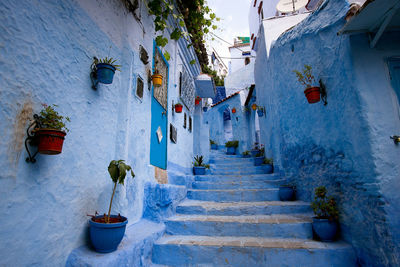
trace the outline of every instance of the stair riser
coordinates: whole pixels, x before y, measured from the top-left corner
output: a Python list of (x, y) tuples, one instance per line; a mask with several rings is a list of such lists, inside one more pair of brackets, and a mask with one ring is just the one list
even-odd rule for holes
[(254, 167), (254, 161), (244, 161), (232, 162), (227, 164), (225, 160), (224, 162), (218, 163), (210, 163), (211, 167), (226, 168), (235, 167), (233, 168), (244, 167)]
[(155, 244), (153, 248), (153, 263), (164, 264), (175, 266), (198, 266), (203, 263), (206, 266), (233, 266), (241, 267), (246, 266), (259, 267), (305, 267), (324, 267), (329, 266), (352, 267), (356, 266), (356, 259), (352, 250), (348, 249), (294, 249), (272, 248), (246, 247), (238, 247), (234, 246), (230, 247), (178, 245), (163, 245)]
[(170, 221), (166, 220), (166, 233), (173, 235), (190, 235), (213, 236), (244, 236), (288, 238), (312, 238), (312, 232), (311, 223), (284, 223), (280, 224), (262, 223), (251, 223), (229, 222), (192, 221)]
[(248, 182), (259, 181), (272, 180), (276, 180), (280, 179), (280, 176), (275, 174), (265, 174), (263, 175), (199, 175), (195, 176), (195, 181), (199, 181), (218, 182), (239, 182), (244, 181)]
[(275, 201), (279, 200), (278, 189), (269, 189), (271, 190), (248, 191), (188, 191), (187, 197), (190, 199), (209, 201), (222, 202), (227, 202), (250, 201)]
[(221, 209), (206, 209), (200, 206), (178, 206), (175, 211), (179, 214), (189, 214), (212, 215), (228, 216), (251, 215), (268, 215), (277, 214), (310, 213), (311, 209), (309, 205), (294, 205), (292, 206), (261, 206), (239, 207), (229, 207)]
[(256, 171), (262, 171), (259, 173), (266, 173), (268, 167), (261, 165), (263, 166), (233, 166), (229, 167), (211, 166), (210, 170), (212, 174), (221, 172), (226, 173), (231, 173), (241, 172), (250, 173)]
[(277, 180), (275, 181), (257, 181), (246, 183), (239, 183), (235, 182), (229, 183), (222, 183), (200, 182), (193, 182), (192, 187), (194, 189), (257, 189), (274, 188), (278, 188), (283, 182), (284, 184), (284, 180)]
[(257, 169), (253, 168), (255, 169), (247, 169), (229, 170), (210, 170), (210, 172), (213, 176), (214, 174), (217, 175), (243, 175), (262, 174), (267, 174), (266, 170), (262, 169)]
[(210, 157), (209, 162), (209, 163), (218, 164), (234, 164), (239, 163), (237, 164), (244, 163), (254, 163), (254, 158), (243, 158), (236, 156), (234, 157), (228, 157), (216, 158)]

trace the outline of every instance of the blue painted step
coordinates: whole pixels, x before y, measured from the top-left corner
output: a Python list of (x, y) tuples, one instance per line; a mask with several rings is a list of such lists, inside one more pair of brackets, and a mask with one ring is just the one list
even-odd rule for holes
[(271, 188), (267, 189), (250, 189), (228, 190), (193, 190), (195, 189), (188, 190), (187, 197), (190, 199), (203, 200), (207, 201), (226, 202), (251, 201), (270, 201), (279, 200), (279, 196), (278, 193), (279, 189), (275, 188)]
[(250, 174), (266, 174), (267, 172), (267, 168), (269, 168), (265, 165), (261, 165), (263, 166), (250, 166), (246, 167), (246, 166), (241, 167), (221, 168), (210, 168), (211, 175), (212, 174), (216, 174), (214, 175), (221, 174), (232, 174), (230, 175), (237, 174), (241, 175)]
[(256, 215), (261, 214), (265, 215), (278, 214), (305, 213), (310, 213), (311, 211), (310, 203), (299, 201), (281, 202), (283, 201), (259, 202), (232, 202), (228, 203), (191, 200), (185, 200), (176, 207), (176, 212), (179, 214), (192, 214), (215, 215), (228, 215), (232, 216), (237, 215)]
[(195, 189), (241, 189), (239, 188), (246, 189), (254, 189), (275, 188), (282, 184), (286, 182), (286, 180), (282, 179), (278, 179), (280, 180), (271, 180), (249, 181), (244, 181), (222, 182), (215, 182), (201, 181), (193, 182), (192, 184), (192, 188)]
[(172, 236), (166, 235), (156, 242), (153, 248), (153, 255), (152, 259), (153, 263), (175, 266), (233, 266), (241, 267), (245, 266), (258, 267), (328, 267), (353, 267), (357, 266), (355, 254), (351, 246), (342, 242), (323, 243), (305, 239), (291, 239), (267, 238), (245, 237), (220, 237), (198, 236)]
[(294, 238), (312, 238), (311, 217), (306, 215), (293, 214), (291, 215), (273, 215), (239, 216), (222, 216), (200, 215), (181, 215), (170, 217), (165, 221), (166, 227), (166, 233), (173, 235), (189, 235), (212, 236), (244, 236), (267, 237)]
[(221, 182), (230, 182), (250, 181), (255, 181), (274, 180), (281, 179), (281, 177), (277, 174), (264, 174), (242, 175), (238, 175), (236, 174), (232, 175), (221, 174), (217, 175), (201, 175), (195, 176), (194, 180), (197, 181)]

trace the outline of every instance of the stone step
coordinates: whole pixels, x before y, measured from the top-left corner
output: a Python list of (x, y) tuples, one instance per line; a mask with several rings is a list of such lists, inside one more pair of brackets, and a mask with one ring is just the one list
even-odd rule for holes
[(222, 190), (198, 190), (192, 189), (188, 190), (187, 197), (190, 199), (209, 201), (222, 202), (232, 202), (247, 201), (245, 202), (254, 201), (275, 201), (280, 199), (278, 193), (279, 189), (275, 188), (269, 188), (267, 189), (256, 189)]
[(211, 168), (221, 168), (223, 169), (228, 168), (232, 168), (249, 167), (254, 167), (254, 160), (252, 161), (240, 161), (228, 163), (227, 164), (225, 160), (223, 163), (210, 163)]
[(305, 213), (311, 212), (310, 203), (299, 201), (289, 201), (285, 202), (279, 201), (250, 202), (229, 202), (225, 203), (219, 202), (213, 202), (193, 200), (186, 199), (176, 207), (176, 212), (179, 214), (193, 214), (216, 215), (256, 215), (261, 214), (265, 215), (278, 214)]
[(220, 182), (242, 182), (247, 181), (251, 182), (254, 181), (273, 180), (282, 179), (280, 178), (282, 177), (277, 174), (254, 174), (248, 175), (228, 174), (217, 174), (219, 175), (213, 174), (215, 175), (196, 175), (194, 181), (199, 181)]
[(165, 222), (166, 226), (166, 233), (173, 235), (190, 235), (213, 236), (245, 236), (268, 237), (291, 238), (312, 238), (312, 231), (311, 220), (312, 214), (294, 214), (288, 215), (277, 214), (273, 215), (232, 216), (193, 215), (179, 215), (168, 218)]
[(165, 235), (155, 243), (153, 249), (152, 262), (158, 264), (164, 264), (174, 266), (236, 266), (241, 267), (246, 266), (259, 267), (324, 267), (328, 266), (343, 267), (353, 267), (357, 266), (355, 254), (351, 246), (341, 241), (337, 242), (324, 243), (305, 239), (293, 239), (277, 238), (241, 237), (181, 236), (173, 236)]
[(252, 163), (254, 162), (254, 158), (245, 158), (238, 156), (217, 157), (214, 157), (210, 156), (209, 161), (210, 164), (222, 164), (241, 163)]
[(283, 184), (287, 181), (284, 179), (279, 179), (277, 180), (271, 180), (249, 181), (244, 181), (222, 182), (211, 182), (203, 181), (193, 182), (192, 184), (192, 188), (195, 189), (254, 189), (271, 188), (275, 188), (279, 187), (279, 185)]
[(212, 175), (243, 175), (262, 174), (267, 174), (267, 167), (265, 166), (254, 166), (252, 167), (242, 168), (222, 169), (210, 169), (211, 176)]

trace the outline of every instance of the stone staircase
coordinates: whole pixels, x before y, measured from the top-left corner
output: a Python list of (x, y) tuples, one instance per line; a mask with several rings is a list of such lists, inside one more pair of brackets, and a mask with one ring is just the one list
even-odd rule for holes
[(323, 243), (312, 240), (312, 215), (309, 203), (298, 201), (285, 202), (279, 201), (278, 190), (280, 184), (285, 183), (284, 179), (275, 174), (266, 174), (263, 166), (253, 166), (253, 159), (225, 155), (224, 151), (217, 151), (213, 150), (210, 159), (211, 166), (210, 175), (196, 176), (192, 188), (188, 189), (187, 197), (176, 209), (176, 215), (165, 220), (166, 234), (154, 243), (152, 258), (153, 266), (302, 266), (306, 267), (319, 266), (356, 266), (356, 258), (351, 246), (343, 242)]

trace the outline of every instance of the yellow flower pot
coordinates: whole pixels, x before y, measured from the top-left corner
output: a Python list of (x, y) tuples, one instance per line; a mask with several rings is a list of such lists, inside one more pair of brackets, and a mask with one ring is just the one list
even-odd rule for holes
[(159, 74), (155, 74), (151, 76), (152, 78), (153, 85), (156, 87), (158, 87), (162, 85), (162, 82), (163, 76)]

